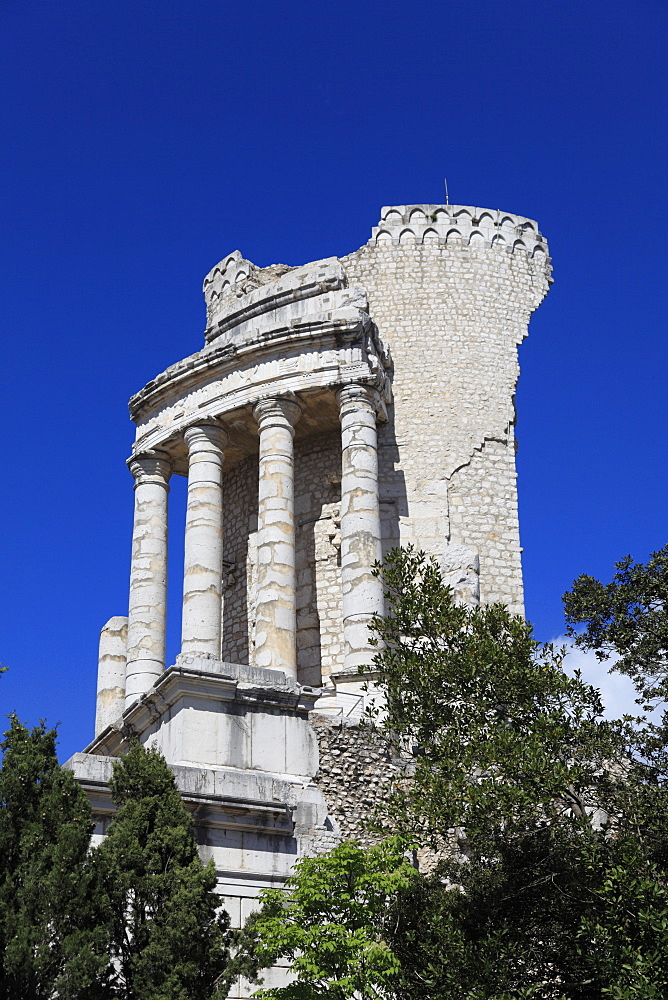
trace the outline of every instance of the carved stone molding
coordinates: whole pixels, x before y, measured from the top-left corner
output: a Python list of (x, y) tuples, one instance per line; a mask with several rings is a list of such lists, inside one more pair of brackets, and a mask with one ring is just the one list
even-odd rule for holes
[(160, 485), (169, 490), (168, 484), (172, 471), (172, 462), (170, 456), (165, 452), (155, 450), (133, 455), (126, 461), (135, 481), (135, 490), (138, 486), (147, 484)]
[(270, 397), (258, 401), (253, 408), (253, 414), (261, 430), (274, 426), (289, 427), (293, 435), (295, 426), (301, 414), (301, 407), (295, 397)]

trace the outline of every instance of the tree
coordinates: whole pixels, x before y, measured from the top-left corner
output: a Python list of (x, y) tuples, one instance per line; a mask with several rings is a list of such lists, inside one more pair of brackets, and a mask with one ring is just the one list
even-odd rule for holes
[(159, 751), (135, 744), (114, 766), (110, 789), (118, 810), (103, 841), (92, 857), (108, 959), (101, 981), (106, 996), (130, 1000), (211, 1000), (228, 996), (229, 917), (219, 909), (220, 900), (215, 892), (216, 876), (213, 861), (203, 867), (198, 855), (191, 819), (185, 809), (172, 774)]
[(542, 825), (586, 817), (593, 807), (608, 808), (617, 789), (607, 764), (621, 754), (626, 734), (621, 724), (604, 720), (599, 693), (579, 677), (565, 674), (560, 652), (533, 639), (531, 625), (499, 604), (471, 608), (456, 604), (434, 561), (410, 549), (391, 552), (382, 570), (389, 613), (373, 624), (381, 647), (373, 662), (387, 704), (380, 725), (385, 735), (408, 760), (411, 778), (394, 792), (388, 804), (396, 822), (412, 837), (419, 830), (439, 848), (450, 829), (465, 827), (467, 843), (481, 838), (485, 850), (501, 830), (506, 841)]
[(435, 873), (398, 897), (396, 931), (390, 942), (403, 967), (397, 982), (408, 996), (420, 996), (427, 984), (432, 997), (550, 996), (559, 982), (563, 997), (600, 997), (606, 983), (584, 928), (595, 922), (601, 906), (601, 890), (616, 851), (626, 836), (621, 815), (628, 798), (630, 730), (627, 724), (603, 720), (599, 693), (579, 677), (565, 674), (560, 652), (533, 639), (531, 626), (499, 604), (472, 608), (456, 604), (434, 561), (411, 550), (391, 553), (382, 571), (389, 614), (374, 623), (381, 647), (374, 663), (387, 701), (381, 728), (406, 759), (409, 778), (389, 796), (388, 809), (395, 824), (430, 843), (442, 856)]
[[(634, 825), (636, 837), (627, 836), (616, 865), (609, 869), (602, 889), (606, 903), (592, 923), (591, 932), (607, 957), (611, 983), (609, 994), (616, 1000), (662, 997), (668, 994), (668, 972), (665, 955), (668, 949), (668, 715), (665, 706), (659, 720), (636, 719), (630, 746), (623, 820)], [(651, 554), (646, 564), (636, 563), (630, 555), (617, 562), (611, 583), (605, 584), (588, 575), (580, 575), (563, 598), (569, 634), (580, 648), (593, 651), (602, 663), (616, 655), (610, 669), (630, 676), (638, 693), (638, 701), (647, 711), (668, 699), (668, 545)]]
[[(456, 605), (434, 561), (411, 550), (391, 553), (382, 571), (389, 615), (374, 622), (380, 646), (374, 662), (387, 706), (373, 721), (405, 763), (405, 776), (388, 795), (378, 829), (389, 826), (435, 850), (435, 871), (402, 884), (378, 907), (367, 910), (367, 938), (384, 944), (393, 960), (381, 989), (383, 997), (403, 1000), (518, 1000), (530, 997), (557, 1000), (623, 1000), (668, 995), (668, 814), (665, 785), (665, 739), (652, 749), (632, 719), (605, 721), (598, 691), (564, 672), (560, 652), (533, 640), (530, 625), (500, 605), (473, 608)], [(349, 915), (303, 869), (300, 893), (319, 892), (317, 909), (281, 908), (278, 895), (255, 923), (261, 949), (285, 933), (297, 941), (307, 932), (309, 966), (300, 977), (294, 997), (336, 996), (352, 967), (344, 948), (339, 953), (340, 965), (325, 964), (319, 933), (338, 915), (342, 940), (353, 928)], [(324, 872), (329, 859), (317, 859)]]
[(102, 964), (95, 954), (95, 933), (91, 926), (90, 877), (86, 863), (92, 827), (89, 803), (70, 772), (60, 768), (56, 756), (56, 732), (43, 723), (29, 730), (14, 717), (1, 745), (4, 754), (0, 778), (0, 996), (5, 1000), (93, 997), (89, 989)]
[(401, 889), (409, 888), (418, 875), (405, 856), (406, 845), (397, 838), (366, 850), (353, 841), (346, 842), (325, 855), (299, 860), (284, 889), (263, 892), (261, 910), (250, 918), (241, 944), (251, 950), (260, 967), (267, 968), (283, 958), (290, 961), (295, 980), (285, 986), (261, 990), (259, 995), (270, 1000), (305, 1000), (385, 997), (400, 968), (397, 958), (387, 943), (387, 922), (391, 917), (390, 902)]
[[(614, 652), (619, 658), (611, 668), (632, 678), (642, 700), (668, 700), (668, 545), (651, 554), (647, 564), (637, 563), (629, 555), (615, 564), (616, 571), (611, 582), (606, 585), (589, 575), (581, 575), (574, 582), (572, 590), (563, 596), (569, 634), (580, 648), (594, 650), (599, 660), (607, 660)], [(579, 631), (578, 626), (584, 626), (584, 631)]]

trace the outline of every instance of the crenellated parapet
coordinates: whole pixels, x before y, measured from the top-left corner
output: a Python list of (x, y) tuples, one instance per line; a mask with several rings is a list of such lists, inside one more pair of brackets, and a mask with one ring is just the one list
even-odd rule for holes
[(496, 249), (512, 253), (519, 251), (530, 255), (547, 254), (548, 248), (534, 220), (504, 212), (468, 206), (422, 204), (403, 206), (386, 206), (381, 209), (381, 218), (377, 226), (373, 228), (369, 244), (443, 244), (450, 243)]
[(228, 312), (234, 306), (234, 302), (260, 286), (268, 283), (295, 269), (288, 265), (280, 264), (271, 265), (265, 268), (261, 268), (243, 257), (238, 249), (224, 258), (204, 277), (203, 290), (207, 313), (207, 328), (211, 327), (222, 313)]
[[(299, 331), (317, 332), (333, 328), (343, 332), (370, 325), (367, 297), (363, 289), (349, 288), (344, 270), (337, 258), (329, 258), (287, 271), (273, 280), (250, 287), (244, 282), (235, 283), (236, 293), (225, 292), (215, 300), (209, 300), (208, 310), (210, 321), (205, 333), (206, 343), (241, 346), (246, 343), (274, 340), (287, 333)], [(249, 264), (243, 261), (244, 268)]]

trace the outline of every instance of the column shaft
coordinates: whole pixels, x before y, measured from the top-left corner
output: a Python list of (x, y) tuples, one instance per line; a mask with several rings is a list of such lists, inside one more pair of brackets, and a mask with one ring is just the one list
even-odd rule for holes
[(255, 663), (260, 667), (281, 670), (295, 678), (297, 674), (296, 639), (296, 592), (294, 502), (294, 426), (300, 414), (299, 404), (287, 399), (270, 399), (257, 402), (254, 411), (260, 434), (259, 469), (257, 597), (256, 604)]
[(130, 459), (129, 466), (135, 480), (135, 503), (128, 622), (128, 655), (126, 669), (126, 706), (130, 705), (143, 693), (149, 689), (165, 667), (165, 639), (167, 584), (167, 504), (171, 463), (167, 454), (155, 452)]
[(122, 715), (125, 707), (125, 694), (127, 651), (127, 634), (128, 618), (118, 616), (110, 619), (101, 630), (99, 647), (95, 731), (96, 737), (113, 722)]
[(344, 673), (355, 673), (359, 666), (370, 665), (376, 648), (370, 645), (368, 623), (373, 614), (383, 614), (383, 597), (382, 582), (372, 574), (374, 562), (382, 559), (378, 485), (378, 468), (376, 414), (377, 392), (363, 385), (349, 385), (338, 392), (342, 438), (341, 531), (341, 571), (343, 598)]
[(188, 494), (186, 518), (182, 630), (182, 652), (204, 654), (218, 659), (221, 654), (221, 611), (223, 548), (222, 525), (222, 472), (227, 435), (220, 425), (204, 424), (186, 430), (184, 437), (189, 450)]

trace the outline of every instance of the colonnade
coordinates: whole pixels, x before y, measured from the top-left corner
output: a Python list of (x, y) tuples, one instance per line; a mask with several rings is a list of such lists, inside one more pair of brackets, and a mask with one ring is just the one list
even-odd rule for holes
[[(294, 488), (294, 433), (301, 411), (298, 399), (278, 396), (260, 400), (252, 409), (259, 431), (259, 473), (255, 666), (279, 670), (297, 678)], [(350, 384), (337, 391), (342, 436), (341, 563), (344, 651), (343, 673), (357, 673), (357, 667), (369, 663), (374, 652), (369, 642), (368, 621), (373, 614), (383, 612), (382, 584), (372, 573), (373, 563), (381, 558), (376, 415), (379, 402), (377, 390), (362, 384)], [(227, 434), (222, 421), (208, 420), (188, 428), (183, 434), (188, 450), (188, 496), (186, 520), (181, 652), (219, 658), (221, 653), (223, 550), (223, 465)], [(172, 464), (168, 453), (157, 450), (134, 456), (128, 463), (135, 481), (135, 503), (127, 639), (126, 702), (128, 706), (152, 686), (165, 668), (165, 636), (167, 589), (167, 501)]]

